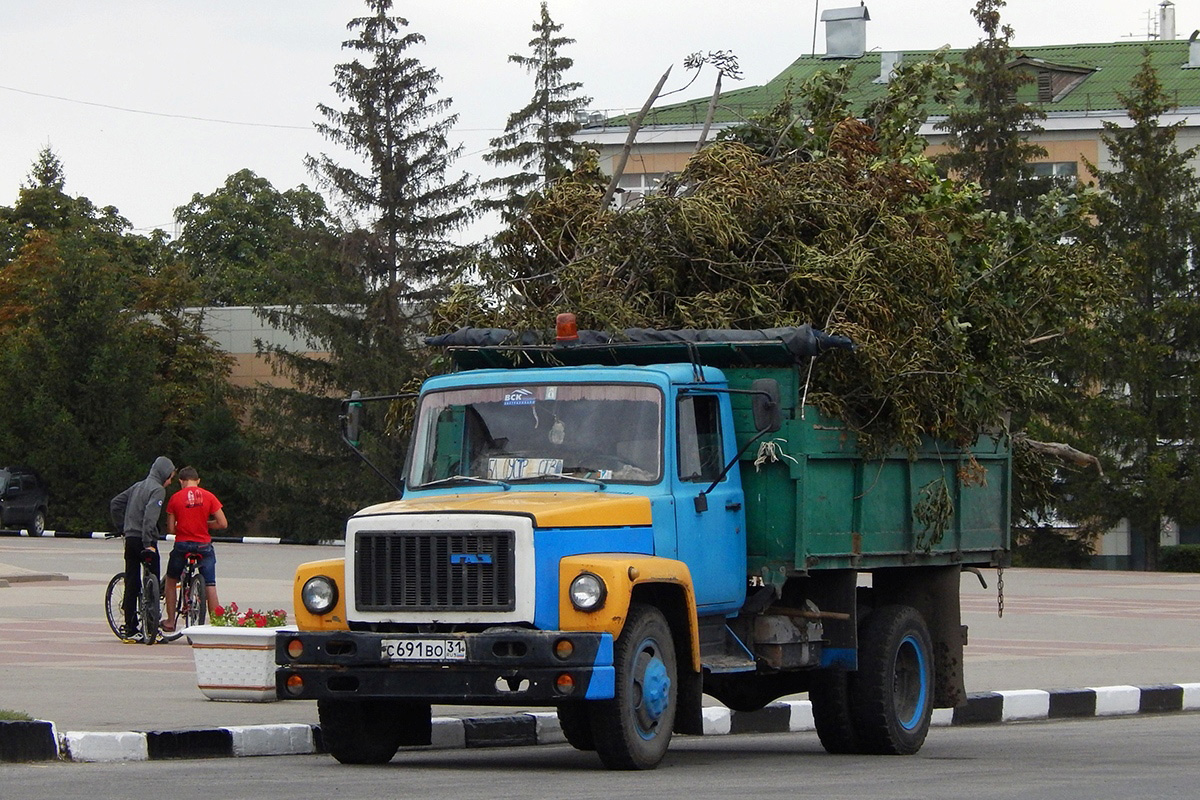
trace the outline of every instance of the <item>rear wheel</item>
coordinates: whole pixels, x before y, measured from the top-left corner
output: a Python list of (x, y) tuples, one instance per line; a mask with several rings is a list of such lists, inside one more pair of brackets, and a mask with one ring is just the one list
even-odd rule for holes
[(562, 731), (566, 739), (575, 749), (583, 751), (594, 751), (596, 747), (591, 725), (591, 715), (587, 701), (574, 701), (561, 704), (556, 709)]
[(614, 647), (614, 661), (616, 676), (615, 698), (596, 702), (591, 708), (592, 728), (596, 750), (605, 766), (611, 769), (652, 769), (660, 763), (669, 745), (677, 709), (678, 686), (674, 645), (669, 627), (662, 613), (650, 605), (632, 604), (625, 626)]
[(124, 638), (124, 613), (123, 609), (124, 589), (124, 573), (117, 573), (108, 584), (105, 596), (105, 605), (107, 620), (114, 635), (120, 638)]
[(189, 597), (186, 612), (186, 625), (191, 626), (204, 624), (207, 616), (207, 588), (205, 579), (202, 575), (196, 574), (191, 577), (188, 586)]
[(906, 755), (916, 753), (922, 746), (927, 734), (932, 714), (933, 670), (931, 637), (922, 616), (912, 607), (895, 605), (878, 608), (868, 616), (860, 633), (859, 668), (851, 683), (850, 704), (854, 728), (866, 753)]
[(160, 642), (173, 642), (181, 637), (183, 628), (186, 627), (186, 622), (192, 599), (188, 593), (187, 573), (185, 572), (174, 595), (162, 598), (165, 604), (175, 603), (176, 616), (175, 623), (175, 631), (167, 632), (160, 627)]
[(431, 709), (429, 704), (378, 699), (366, 700), (345, 700), (319, 699), (317, 706), (322, 741), (326, 750), (343, 764), (381, 764), (390, 761), (401, 744), (429, 744), (431, 737)]

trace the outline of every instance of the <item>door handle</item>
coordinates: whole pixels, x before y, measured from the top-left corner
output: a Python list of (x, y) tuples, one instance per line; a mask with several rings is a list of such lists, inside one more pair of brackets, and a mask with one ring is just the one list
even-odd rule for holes
[(738, 502), (730, 501), (726, 503), (725, 508), (727, 511), (734, 512), (741, 510), (742, 504)]

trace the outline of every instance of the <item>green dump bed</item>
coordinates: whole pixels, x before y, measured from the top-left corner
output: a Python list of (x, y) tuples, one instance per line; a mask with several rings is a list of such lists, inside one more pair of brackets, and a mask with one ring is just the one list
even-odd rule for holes
[[(732, 388), (748, 388), (753, 379), (771, 377), (780, 382), (783, 427), (746, 450), (740, 468), (745, 489), (750, 573), (771, 582), (812, 570), (853, 568), (863, 570), (892, 567), (947, 564), (992, 565), (1005, 563), (1010, 540), (1011, 455), (1006, 438), (982, 435), (968, 451), (928, 439), (914, 455), (901, 450), (882, 458), (864, 460), (857, 450), (855, 434), (843, 424), (799, 403), (798, 374), (794, 368), (725, 368)], [(755, 435), (748, 396), (735, 395), (734, 409), (739, 445)]]

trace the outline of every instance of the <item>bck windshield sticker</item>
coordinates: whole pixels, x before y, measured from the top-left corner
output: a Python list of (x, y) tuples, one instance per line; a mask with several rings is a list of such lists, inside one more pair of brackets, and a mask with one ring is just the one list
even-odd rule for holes
[(503, 404), (506, 406), (522, 406), (535, 404), (536, 398), (533, 391), (526, 389), (515, 389), (504, 396)]

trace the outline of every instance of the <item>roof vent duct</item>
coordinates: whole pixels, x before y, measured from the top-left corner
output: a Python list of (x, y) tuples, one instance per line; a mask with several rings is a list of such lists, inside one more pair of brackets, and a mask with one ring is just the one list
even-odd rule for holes
[(821, 20), (826, 25), (826, 52), (822, 58), (831, 59), (860, 58), (866, 50), (866, 23), (870, 18), (865, 4), (857, 7), (829, 9), (821, 13)]
[(880, 69), (880, 75), (872, 81), (875, 83), (880, 84), (889, 83), (899, 69), (903, 59), (903, 53), (896, 51), (885, 51), (880, 53), (881, 64)]

